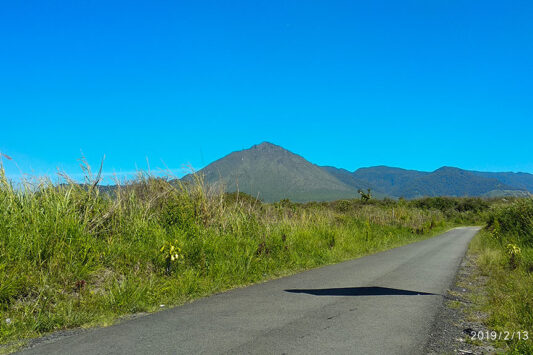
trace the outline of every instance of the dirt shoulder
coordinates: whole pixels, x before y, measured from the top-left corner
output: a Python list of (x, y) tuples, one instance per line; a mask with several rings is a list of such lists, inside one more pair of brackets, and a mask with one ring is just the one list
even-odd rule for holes
[(485, 332), (489, 330), (482, 322), (487, 318), (487, 314), (481, 311), (477, 301), (482, 297), (486, 291), (487, 276), (482, 275), (476, 263), (476, 255), (470, 251), (464, 257), (452, 287), (447, 292), (441, 309), (431, 330), (430, 337), (426, 346), (425, 353), (430, 354), (496, 354), (503, 353), (504, 349), (496, 349), (489, 341), (471, 338), (472, 332)]

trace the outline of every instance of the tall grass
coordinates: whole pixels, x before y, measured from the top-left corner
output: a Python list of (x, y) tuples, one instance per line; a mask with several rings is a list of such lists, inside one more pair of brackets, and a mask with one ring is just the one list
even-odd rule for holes
[(487, 287), (488, 294), (484, 301), (484, 307), (489, 313), (488, 325), (492, 330), (513, 332), (522, 331), (529, 331), (529, 340), (522, 340), (514, 339), (507, 342), (509, 352), (519, 354), (533, 354), (533, 300), (533, 199), (517, 200), (513, 204), (497, 207), (491, 212), (488, 218), (487, 227), (474, 241), (472, 247), (479, 255), (478, 262), (480, 268), (489, 279)]
[(15, 188), (0, 168), (0, 343), (9, 343), (55, 330), (98, 324), (109, 324), (122, 315), (159, 309), (161, 305), (176, 305), (204, 295), (274, 277), (387, 249), (427, 237), (450, 225), (442, 211), (434, 208), (420, 208), (404, 201), (389, 201), (365, 203), (358, 201), (340, 201), (333, 203), (293, 204), (289, 200), (267, 205), (243, 194), (225, 194), (206, 185), (198, 176), (190, 183), (155, 178), (142, 174), (136, 180), (121, 184), (112, 190), (98, 188), (98, 176), (81, 185), (65, 177), (65, 183), (57, 185), (47, 180), (23, 184), (22, 188)]

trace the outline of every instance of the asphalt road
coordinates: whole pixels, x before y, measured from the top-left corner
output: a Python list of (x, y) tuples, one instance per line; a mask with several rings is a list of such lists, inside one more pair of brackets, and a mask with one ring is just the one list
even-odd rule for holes
[(394, 354), (422, 354), (426, 343), (431, 340), (429, 333), (443, 301), (443, 296), (452, 283), (469, 242), (479, 228), (456, 228), (436, 237), (362, 258), (320, 268), (268, 282), (211, 296), (183, 306), (130, 320), (110, 327), (90, 330), (36, 345), (24, 352), (28, 354), (139, 354), (216, 353), (321, 354), (325, 353)]

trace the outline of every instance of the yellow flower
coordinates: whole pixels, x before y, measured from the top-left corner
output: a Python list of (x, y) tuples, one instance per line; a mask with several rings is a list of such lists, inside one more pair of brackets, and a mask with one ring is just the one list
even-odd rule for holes
[(521, 254), (521, 250), (517, 245), (513, 244), (508, 244), (507, 246), (507, 250), (509, 254), (513, 255), (517, 255)]
[[(175, 239), (174, 243), (170, 242), (165, 242), (165, 243), (160, 249), (160, 251), (164, 256), (167, 262), (167, 264), (176, 261), (185, 257), (182, 254), (182, 250), (178, 246), (174, 245), (179, 243)], [(167, 265), (167, 269), (169, 266)]]

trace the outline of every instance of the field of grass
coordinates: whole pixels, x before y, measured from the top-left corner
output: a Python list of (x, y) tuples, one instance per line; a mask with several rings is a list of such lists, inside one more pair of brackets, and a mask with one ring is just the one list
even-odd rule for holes
[(66, 184), (54, 185), (46, 180), (16, 188), (6, 179), (4, 172), (0, 168), (0, 344), (6, 344), (4, 351), (14, 348), (28, 338), (67, 328), (110, 324), (119, 317), (138, 312), (154, 311), (216, 292), (387, 249), (426, 238), (454, 225), (479, 223), (489, 206), (480, 199), (430, 199), (415, 201), (391, 200), (362, 202), (358, 200), (297, 204), (286, 200), (271, 204), (264, 204), (244, 194), (228, 194), (212, 190), (199, 179), (187, 185), (143, 176), (116, 189), (104, 192), (92, 182), (80, 185), (66, 179)]
[[(488, 276), (487, 293), (480, 301), (482, 307), (488, 314), (487, 326), (493, 331), (515, 333), (514, 339), (506, 342), (499, 342), (499, 346), (505, 346), (511, 354), (533, 354), (533, 206), (533, 199), (517, 200), (509, 205), (495, 207), (488, 216), (487, 227), (472, 241), (471, 248), (477, 256), (477, 262), (480, 270), (484, 275)], [(516, 332), (528, 332), (529, 340), (518, 340)], [(522, 339), (525, 333), (521, 333)]]

